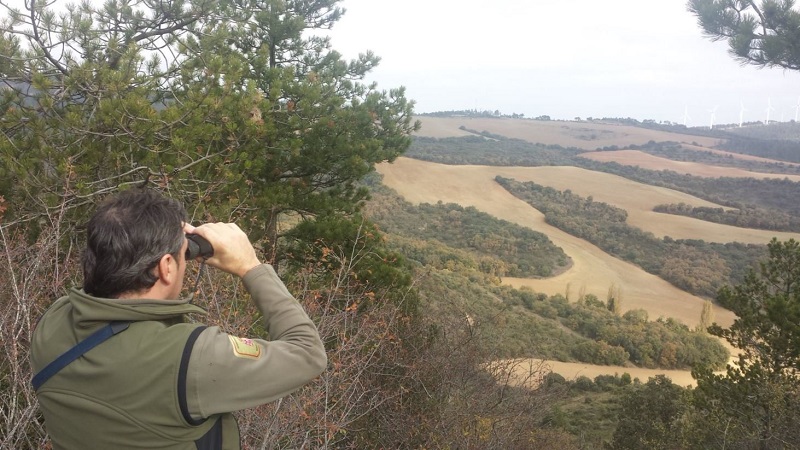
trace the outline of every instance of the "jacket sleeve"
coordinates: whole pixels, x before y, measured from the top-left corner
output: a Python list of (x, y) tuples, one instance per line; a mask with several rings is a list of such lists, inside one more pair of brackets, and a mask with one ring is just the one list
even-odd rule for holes
[(200, 333), (190, 353), (186, 382), (187, 408), (193, 419), (200, 419), (215, 414), (249, 408), (276, 400), (298, 389), (322, 373), (327, 365), (327, 357), (317, 329), (299, 303), (288, 291), (271, 266), (264, 264), (249, 271), (243, 279), (245, 286), (264, 318), (270, 340), (250, 339), (225, 334), (217, 327), (208, 327)]

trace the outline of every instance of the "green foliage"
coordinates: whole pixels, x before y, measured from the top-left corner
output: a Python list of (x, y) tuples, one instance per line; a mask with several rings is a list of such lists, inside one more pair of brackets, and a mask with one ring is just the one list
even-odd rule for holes
[(571, 304), (561, 295), (549, 297), (525, 289), (518, 290), (500, 286), (494, 287), (485, 279), (475, 275), (475, 268), (455, 265), (443, 270), (426, 265), (427, 274), (418, 284), (426, 313), (436, 315), (441, 303), (454, 303), (463, 311), (464, 319), (483, 324), (491, 324), (491, 332), (481, 336), (481, 341), (498, 357), (533, 357), (565, 361), (576, 361), (605, 365), (618, 365), (633, 364), (645, 367), (657, 367), (669, 369), (686, 368), (698, 365), (720, 367), (728, 360), (728, 353), (717, 340), (670, 319), (651, 322), (634, 311), (629, 311), (621, 317), (608, 310), (603, 302), (593, 305), (583, 303)]
[(523, 140), (506, 138), (498, 135), (476, 132), (474, 136), (443, 138), (415, 137), (406, 155), (418, 159), (448, 164), (466, 164), (508, 166), (534, 166), (566, 164), (571, 158), (585, 151), (578, 149), (564, 149), (558, 146), (547, 146), (540, 144), (533, 144)]
[(709, 370), (700, 370), (695, 373), (698, 385), (694, 392), (693, 413), (689, 418), (692, 449), (720, 448), (751, 449), (793, 449), (800, 440), (800, 430), (796, 427), (800, 420), (800, 393), (796, 379), (775, 376), (758, 363), (748, 363), (735, 367), (729, 366), (725, 374), (714, 374)]
[(760, 273), (751, 272), (743, 283), (732, 288), (726, 287), (720, 290), (718, 299), (721, 304), (735, 313), (737, 318), (732, 326), (728, 329), (713, 326), (710, 332), (725, 339), (742, 352), (739, 359), (740, 363), (758, 364), (768, 372), (777, 376), (792, 376), (800, 371), (800, 243), (792, 239), (783, 243), (774, 239), (768, 246), (769, 250), (769, 258), (760, 264)]
[(621, 176), (638, 182), (676, 190), (725, 206), (736, 208), (755, 208), (780, 211), (795, 217), (800, 216), (800, 204), (791, 200), (800, 194), (800, 183), (786, 179), (764, 179), (731, 177), (707, 178), (685, 175), (670, 171), (654, 171), (613, 163), (601, 163), (579, 158), (582, 162), (574, 164), (590, 170), (596, 170)]
[(575, 304), (568, 304), (560, 295), (545, 300), (533, 302), (528, 308), (544, 317), (555, 313), (562, 324), (574, 332), (591, 340), (580, 343), (570, 348), (570, 355), (579, 361), (601, 364), (622, 365), (629, 363), (644, 367), (656, 367), (670, 369), (687, 368), (698, 366), (722, 367), (728, 359), (728, 353), (719, 342), (701, 333), (692, 331), (686, 326), (672, 319), (662, 319), (652, 322), (647, 321), (646, 312), (639, 310), (630, 310), (620, 317), (608, 310), (605, 304), (595, 298), (581, 301)]
[[(774, 123), (768, 127), (758, 126), (730, 128), (723, 131), (716, 149), (729, 151), (730, 153), (695, 148), (687, 148), (676, 142), (649, 142), (643, 145), (630, 145), (627, 149), (639, 150), (653, 155), (676, 161), (695, 162), (716, 166), (734, 167), (750, 171), (766, 173), (800, 174), (800, 167), (790, 164), (800, 162), (798, 154), (800, 142), (790, 139), (800, 133), (800, 124), (792, 123)], [(770, 159), (775, 161), (739, 158), (729, 153), (751, 155)]]
[(718, 297), (721, 304), (732, 310), (737, 317), (732, 326), (726, 329), (714, 325), (708, 332), (725, 339), (739, 351), (734, 365), (729, 365), (724, 374), (716, 374), (705, 368), (694, 371), (698, 384), (695, 400), (698, 413), (697, 448), (704, 446), (721, 446), (733, 448), (793, 448), (787, 444), (800, 442), (800, 433), (796, 426), (800, 418), (800, 383), (797, 378), (800, 367), (800, 244), (793, 240), (782, 242), (774, 240), (769, 244), (769, 258), (761, 263), (759, 273), (751, 272), (743, 283), (733, 287), (721, 289)]
[(617, 426), (621, 401), (628, 391), (637, 387), (631, 385), (631, 378), (628, 373), (596, 376), (594, 380), (582, 375), (574, 380), (567, 380), (554, 373), (545, 378), (546, 388), (565, 390), (564, 396), (556, 401), (543, 421), (542, 425), (566, 430), (572, 434), (581, 438), (582, 448), (602, 448), (603, 444), (610, 441)]
[[(792, 163), (800, 163), (800, 144), (797, 139), (797, 133), (798, 123), (772, 123), (767, 127), (746, 127), (741, 130), (748, 129), (748, 132), (760, 138), (750, 138), (746, 136), (735, 136), (744, 132), (737, 129), (730, 132), (735, 135), (718, 145), (721, 149), (754, 156)], [(780, 163), (771, 164), (772, 168), (768, 167), (764, 170), (758, 167), (759, 171), (783, 173), (797, 173), (798, 169), (796, 165), (792, 166)], [(766, 136), (762, 137), (753, 131), (763, 128), (762, 132), (770, 133), (771, 139)], [(785, 135), (784, 139), (776, 139), (775, 136)]]
[(792, 70), (800, 70), (800, 14), (794, 8), (794, 0), (764, 0), (760, 2), (749, 0), (689, 0), (688, 10), (697, 17), (699, 25), (708, 38), (715, 41), (724, 40), (728, 41), (730, 54), (736, 59), (744, 64), (751, 64), (763, 67), (780, 67)]
[[(711, 359), (726, 361), (724, 350), (716, 354), (719, 343), (668, 319), (649, 323), (646, 311), (627, 311), (620, 319), (634, 332), (624, 331), (633, 336), (644, 336), (637, 331), (652, 326), (652, 337), (642, 339), (634, 348), (633, 355), (640, 359), (671, 361), (682, 351), (694, 345), (692, 365), (697, 365), (698, 389), (687, 391), (662, 383), (639, 397), (630, 397), (646, 402), (653, 398), (657, 403), (640, 418), (634, 414), (627, 418), (628, 433), (618, 432), (620, 436), (630, 436), (629, 448), (792, 448), (800, 439), (791, 433), (791, 423), (797, 424), (797, 386), (792, 384), (767, 383), (763, 368), (752, 367), (737, 377), (716, 374), (720, 382), (703, 381), (706, 375), (711, 380)], [(798, 184), (782, 180), (705, 179), (586, 161), (572, 164), (676, 189), (731, 206), (741, 206), (741, 198), (756, 199), (793, 217), (797, 204), (792, 199)], [(618, 401), (601, 399), (600, 395), (609, 395), (614, 384), (602, 379), (593, 381), (587, 378), (569, 382), (558, 376), (548, 376), (545, 381), (547, 386), (568, 387), (577, 394), (571, 403), (558, 402), (543, 424), (570, 430), (596, 444), (611, 440), (613, 421), (607, 421), (618, 409)], [(596, 322), (593, 316), (603, 309), (595, 297), (574, 306), (562, 296), (546, 297), (529, 290), (517, 290), (496, 287), (477, 297), (474, 290), (431, 291), (431, 306), (436, 298), (461, 298), (464, 304), (473, 306), (501, 298), (506, 307), (527, 309), (543, 317), (567, 323), (563, 318), (574, 315), (572, 322), (584, 332), (598, 335), (608, 327), (605, 317), (599, 315)], [(754, 261), (765, 254), (766, 248), (736, 244), (712, 245), (697, 241), (677, 241), (667, 238), (660, 244), (674, 252), (667, 265), (677, 280), (702, 285), (708, 293), (720, 283), (715, 273), (721, 267), (686, 264), (685, 259), (705, 261), (712, 250), (715, 255), (708, 261), (725, 262), (732, 275), (726, 282), (743, 282)], [(430, 141), (438, 147), (422, 158), (455, 163), (529, 162), (532, 166), (542, 163), (534, 151), (526, 156), (524, 150), (510, 159), (506, 144), (496, 145), (503, 137), (487, 136), (478, 139), (466, 138), (474, 148), (459, 154), (460, 139)], [(488, 316), (494, 318), (493, 332), (481, 335), (487, 343), (495, 333), (509, 332), (509, 315)], [(454, 273), (447, 273), (447, 278), (474, 270), (475, 265), (453, 264)], [(581, 334), (573, 329), (570, 334), (561, 329), (557, 339), (564, 342)], [(587, 341), (570, 341), (568, 359), (573, 348), (591, 348)], [(486, 279), (465, 275), (464, 284), (450, 283), (451, 288)], [(598, 208), (600, 217), (614, 217), (614, 212)], [(768, 433), (763, 433), (766, 417), (773, 417)], [(535, 351), (551, 348), (548, 341), (542, 341)], [(519, 334), (508, 334), (503, 337), (511, 343)], [(664, 332), (686, 337), (674, 341)], [(411, 152), (417, 152), (421, 141), (415, 140)], [(577, 198), (576, 204), (587, 206), (587, 199)], [(562, 349), (556, 359), (567, 360)], [(534, 145), (516, 141), (520, 148)], [(518, 317), (523, 309), (513, 309)]]
[(421, 303), (421, 310), (430, 317), (443, 317), (443, 311), (460, 311), (461, 320), (480, 327), (481, 333), (477, 342), (494, 358), (534, 357), (568, 361), (573, 359), (570, 353), (570, 349), (588, 340), (553, 321), (543, 318), (505, 300), (506, 296), (511, 289), (491, 286), (473, 272), (464, 273), (426, 268), (422, 277), (417, 282)]
[[(774, 144), (782, 147), (786, 156), (795, 159), (775, 158), (781, 161), (789, 161), (800, 162), (799, 157), (796, 150), (800, 144), (800, 123), (793, 120), (787, 122), (771, 122), (768, 127), (737, 127), (726, 130), (732, 137), (727, 139), (723, 144), (736, 143), (740, 146), (745, 147), (749, 145), (752, 152), (769, 151), (770, 144)], [(752, 144), (758, 144), (754, 149)]]
[(285, 258), (291, 273), (296, 273), (310, 267), (316, 267), (314, 282), (321, 285), (337, 285), (334, 278), (344, 273), (351, 277), (366, 293), (362, 299), (353, 304), (347, 295), (342, 296), (342, 309), (355, 306), (360, 310), (373, 308), (374, 291), (386, 291), (382, 298), (402, 306), (403, 313), (412, 316), (417, 314), (418, 303), (415, 293), (411, 288), (412, 282), (412, 269), (403, 256), (386, 248), (382, 236), (375, 225), (359, 217), (355, 217), (349, 220), (333, 217), (322, 217), (317, 220), (301, 222), (286, 236), (292, 243), (287, 245)]
[[(571, 263), (561, 248), (557, 247), (543, 234), (509, 222), (495, 218), (472, 207), (465, 208), (456, 204), (431, 204), (412, 205), (386, 189), (373, 189), (373, 198), (366, 211), (371, 219), (379, 224), (385, 232), (428, 242), (436, 241), (453, 249), (464, 250), (473, 254), (474, 263), (480, 271), (494, 277), (510, 276), (517, 277), (544, 277), (551, 276), (567, 268)], [(425, 257), (415, 251), (416, 259)]]
[[(381, 161), (392, 160), (408, 148), (411, 134), (419, 125), (411, 119), (413, 107), (401, 88), (386, 92), (360, 82), (379, 60), (370, 53), (346, 62), (317, 31), (333, 27), (343, 13), (336, 0), (317, 1), (215, 2), (204, 0), (165, 2), (152, 10), (120, 0), (97, 7), (88, 4), (69, 8), (65, 16), (57, 16), (45, 5), (11, 25), (2, 44), (15, 52), (0, 55), (4, 65), (21, 61), (22, 67), (9, 80), (21, 88), (7, 91), (1, 107), (7, 111), (1, 124), (0, 157), (5, 174), (2, 194), (14, 205), (8, 212), (9, 220), (29, 221), (61, 208), (71, 211), (74, 223), (103, 195), (124, 188), (148, 185), (164, 190), (188, 204), (195, 220), (236, 220), (259, 241), (263, 236), (266, 256), (271, 260), (282, 254), (275, 249), (291, 214), (298, 214), (305, 220), (355, 213), (368, 192), (355, 184)], [(14, 36), (28, 36), (25, 26), (35, 31), (27, 49), (9, 44)], [(73, 51), (55, 54), (48, 53), (60, 38)], [(64, 29), (63, 35), (37, 32), (44, 29)]]
[[(537, 388), (538, 382), (545, 373), (544, 368), (521, 361), (498, 358), (492, 346), (486, 344), (485, 338), (494, 334), (495, 323), (483, 320), (476, 314), (470, 318), (464, 311), (474, 312), (468, 303), (449, 298), (425, 298), (425, 313), (431, 338), (430, 345), (415, 349), (412, 362), (415, 378), (403, 382), (407, 389), (396, 402), (389, 400), (375, 420), (365, 420), (361, 429), (355, 431), (360, 435), (372, 435), (370, 440), (354, 442), (353, 448), (537, 448), (570, 449), (572, 439), (562, 431), (540, 429), (539, 424), (551, 403), (562, 395), (560, 390)], [(423, 293), (428, 282), (423, 276), (421, 289)], [(432, 285), (439, 285), (439, 280), (430, 280)]]
[(688, 407), (688, 393), (682, 388), (672, 383), (669, 378), (659, 375), (638, 388), (626, 391), (622, 399), (619, 412), (619, 422), (610, 445), (606, 448), (617, 450), (654, 449), (680, 449), (685, 448), (682, 442), (680, 431), (682, 427), (681, 421)]
[(760, 272), (752, 272), (744, 282), (734, 287), (720, 289), (719, 301), (734, 311), (738, 316), (729, 330), (713, 325), (709, 332), (725, 339), (739, 351), (735, 365), (729, 365), (724, 372), (716, 373), (706, 366), (699, 366), (692, 372), (698, 383), (694, 390), (685, 391), (661, 377), (651, 380), (640, 389), (635, 389), (624, 394), (618, 427), (608, 448), (615, 449), (659, 448), (666, 449), (702, 449), (715, 448), (746, 449), (794, 449), (800, 440), (797, 424), (800, 419), (800, 384), (797, 376), (798, 364), (797, 316), (800, 303), (798, 284), (800, 277), (800, 244), (794, 241), (780, 242), (773, 240), (769, 245), (769, 258), (762, 263)]
[[(235, 221), (259, 244), (265, 260), (294, 272), (283, 275), (318, 326), (334, 363), (324, 379), (299, 391), (293, 401), (268, 405), (241, 416), (243, 446), (256, 448), (271, 431), (288, 447), (336, 447), (348, 430), (383, 416), (374, 411), (392, 399), (405, 399), (416, 368), (410, 347), (424, 344), (410, 269), (403, 259), (386, 249), (374, 226), (358, 215), (368, 190), (358, 182), (380, 162), (392, 160), (405, 151), (418, 124), (412, 119), (413, 105), (402, 88), (385, 91), (363, 81), (379, 60), (371, 52), (347, 62), (321, 35), (342, 17), (338, 0), (166, 0), (161, 2), (111, 1), (65, 5), (27, 1), (21, 14), (0, 4), (7, 16), (0, 19), (0, 198), (3, 238), (14, 236), (14, 247), (3, 245), (2, 272), (15, 280), (0, 297), (3, 342), (13, 346), (14, 383), (8, 383), (8, 363), (0, 363), (0, 398), (4, 432), (1, 441), (15, 448), (46, 448), (48, 444), (37, 415), (22, 343), (28, 341), (38, 305), (47, 304), (78, 278), (79, 226), (104, 196), (124, 189), (155, 188), (185, 203), (193, 222)], [(213, 323), (236, 333), (259, 333), (253, 306), (241, 301), (241, 283), (220, 282), (215, 273), (208, 276)]]

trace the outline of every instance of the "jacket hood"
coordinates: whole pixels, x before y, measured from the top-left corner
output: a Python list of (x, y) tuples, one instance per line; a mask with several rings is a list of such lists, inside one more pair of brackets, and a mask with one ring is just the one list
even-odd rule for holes
[(111, 299), (94, 297), (86, 293), (82, 289), (72, 288), (68, 295), (68, 302), (72, 307), (72, 313), (76, 324), (81, 327), (91, 326), (93, 323), (124, 320), (129, 321), (158, 320), (167, 320), (171, 318), (178, 318), (187, 313), (207, 314), (205, 310), (198, 306), (190, 304), (188, 299), (170, 300), (148, 299)]

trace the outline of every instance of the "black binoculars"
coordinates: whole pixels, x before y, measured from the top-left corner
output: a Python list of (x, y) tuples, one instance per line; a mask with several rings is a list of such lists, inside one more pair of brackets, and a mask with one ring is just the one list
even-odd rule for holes
[(197, 234), (185, 234), (188, 241), (186, 253), (186, 259), (187, 261), (196, 259), (198, 257), (208, 258), (213, 256), (214, 252), (213, 248), (209, 241)]

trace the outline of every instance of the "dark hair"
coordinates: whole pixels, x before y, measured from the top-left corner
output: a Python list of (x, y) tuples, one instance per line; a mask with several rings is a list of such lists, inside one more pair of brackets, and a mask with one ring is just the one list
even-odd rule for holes
[(123, 293), (140, 291), (152, 287), (158, 278), (152, 271), (165, 254), (173, 254), (177, 258), (184, 241), (182, 222), (186, 220), (186, 212), (180, 202), (163, 196), (155, 191), (143, 189), (131, 189), (120, 193), (105, 201), (87, 223), (87, 241), (83, 256), (84, 292), (97, 297), (115, 298)]

